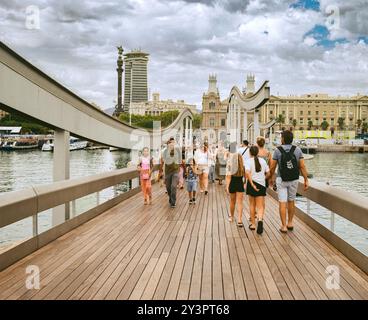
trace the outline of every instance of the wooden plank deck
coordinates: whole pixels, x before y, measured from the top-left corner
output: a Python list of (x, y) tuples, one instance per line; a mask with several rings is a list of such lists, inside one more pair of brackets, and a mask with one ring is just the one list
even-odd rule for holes
[[(0, 273), (0, 299), (234, 299), (368, 299), (368, 276), (299, 219), (295, 220), (295, 230), (285, 235), (279, 232), (278, 204), (271, 197), (267, 197), (264, 235), (260, 236), (247, 228), (239, 229), (236, 224), (227, 222), (228, 199), (222, 186), (212, 185), (208, 195), (200, 194), (196, 205), (188, 205), (187, 194), (184, 190), (178, 190), (178, 206), (170, 210), (164, 189), (156, 185), (154, 189), (154, 205), (144, 206), (140, 193), (125, 201), (18, 262)], [(41, 289), (29, 290), (25, 287), (26, 269), (30, 264), (40, 267)], [(326, 288), (326, 268), (330, 265), (337, 265), (340, 271), (340, 290), (330, 290)], [(248, 214), (243, 218), (246, 227)], [(246, 203), (245, 212), (249, 211)]]

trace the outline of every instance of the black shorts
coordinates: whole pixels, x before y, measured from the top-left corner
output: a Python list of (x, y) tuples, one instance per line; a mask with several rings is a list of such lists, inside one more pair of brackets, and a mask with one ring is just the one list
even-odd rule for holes
[(266, 187), (254, 181), (253, 180), (254, 185), (260, 190), (258, 192), (254, 189), (253, 188), (249, 182), (247, 183), (246, 190), (246, 194), (253, 197), (266, 196)]
[(231, 180), (229, 186), (229, 193), (244, 192), (244, 183), (243, 178), (242, 176), (238, 177), (236, 176), (231, 176)]

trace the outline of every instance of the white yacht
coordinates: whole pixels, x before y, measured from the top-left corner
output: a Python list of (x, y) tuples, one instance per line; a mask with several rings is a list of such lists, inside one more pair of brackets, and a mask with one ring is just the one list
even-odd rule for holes
[[(70, 151), (81, 150), (86, 148), (88, 144), (88, 142), (75, 137), (70, 137), (69, 144), (69, 149)], [(52, 141), (50, 140), (48, 140), (48, 141), (44, 143), (42, 147), (42, 151), (48, 151), (52, 152), (54, 148), (54, 145)]]

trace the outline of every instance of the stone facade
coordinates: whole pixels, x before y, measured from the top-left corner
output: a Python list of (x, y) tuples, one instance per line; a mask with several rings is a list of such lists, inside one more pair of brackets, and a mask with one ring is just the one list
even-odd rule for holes
[[(360, 119), (363, 123), (368, 121), (368, 96), (359, 94), (355, 96), (348, 97), (338, 96), (336, 97), (321, 93), (316, 93), (312, 94), (306, 94), (299, 96), (275, 96), (271, 95), (270, 99), (260, 110), (260, 123), (266, 123), (278, 117), (281, 113), (285, 120), (284, 127), (294, 127), (293, 123), (296, 121), (295, 130), (305, 130), (309, 129), (309, 121), (313, 121), (311, 129), (321, 129), (321, 125), (324, 120), (328, 123), (328, 130), (332, 127), (339, 130), (338, 119), (340, 117), (344, 118), (344, 129), (349, 130), (357, 130), (357, 120)], [(218, 130), (226, 130), (226, 117), (227, 99), (221, 101), (217, 86), (217, 81), (216, 77), (211, 75), (209, 79), (209, 88), (207, 92), (203, 94), (202, 101), (202, 129), (208, 130), (213, 129), (217, 135)], [(255, 80), (254, 75), (247, 76), (247, 94), (251, 94), (254, 89), (254, 84)], [(248, 112), (248, 123), (252, 122), (253, 115)]]
[(203, 93), (202, 100), (202, 120), (201, 129), (206, 130), (214, 130), (216, 136), (220, 130), (226, 130), (226, 119), (227, 103), (227, 99), (223, 100), (222, 101), (217, 86), (217, 79), (215, 75), (209, 75), (209, 86), (207, 92)]
[(196, 110), (196, 105), (188, 104), (183, 100), (174, 101), (169, 99), (170, 100), (160, 100), (160, 96), (159, 93), (153, 93), (153, 98), (151, 101), (136, 103), (132, 103), (132, 114), (143, 115), (159, 115), (164, 112), (177, 110), (180, 111), (186, 109), (184, 108), (189, 108), (194, 114), (198, 113), (197, 108)]
[(309, 121), (311, 121), (312, 129), (321, 128), (322, 121), (327, 121), (328, 125), (328, 129), (332, 127), (339, 129), (338, 120), (340, 117), (344, 119), (344, 128), (348, 130), (355, 130), (357, 127), (357, 120), (359, 119), (363, 122), (368, 122), (368, 96), (358, 95), (349, 97), (335, 96), (330, 96), (327, 94), (316, 93), (314, 94), (307, 94), (299, 96), (271, 96), (269, 101), (261, 111), (261, 122), (267, 122), (278, 117), (281, 113), (285, 119), (285, 127), (294, 127), (293, 123), (295, 118), (296, 122), (295, 129), (304, 130), (309, 129)]

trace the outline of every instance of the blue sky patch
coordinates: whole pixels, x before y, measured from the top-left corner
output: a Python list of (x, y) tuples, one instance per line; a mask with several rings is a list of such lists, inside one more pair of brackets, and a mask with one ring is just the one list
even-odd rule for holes
[(320, 4), (318, 0), (299, 0), (294, 3), (290, 5), (291, 8), (312, 10), (319, 11), (320, 11)]
[[(326, 49), (330, 49), (334, 48), (336, 44), (345, 43), (349, 42), (344, 38), (340, 38), (335, 40), (332, 40), (328, 39), (330, 33), (326, 26), (321, 25), (317, 25), (303, 36), (305, 37), (303, 38), (309, 37), (313, 37), (316, 41), (317, 39), (317, 43), (316, 45), (325, 47)], [(363, 41), (367, 41), (368, 39), (363, 39)]]

